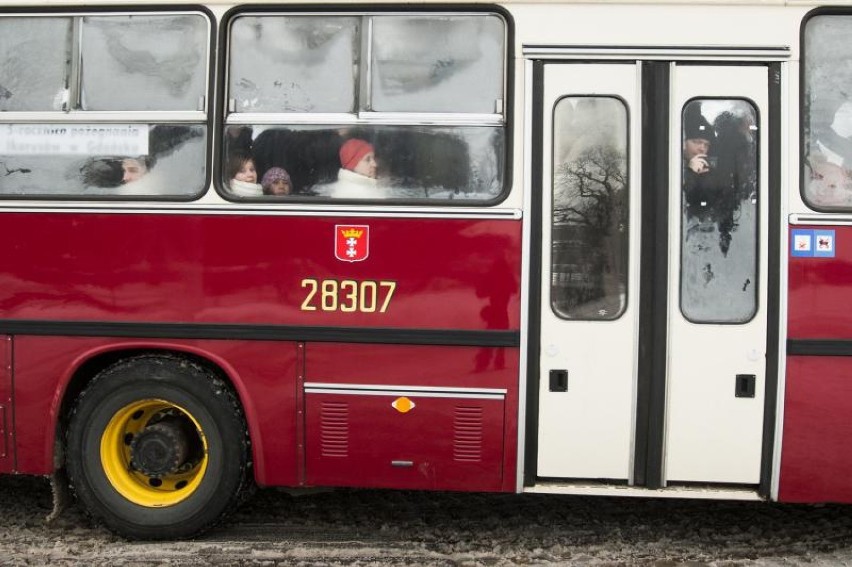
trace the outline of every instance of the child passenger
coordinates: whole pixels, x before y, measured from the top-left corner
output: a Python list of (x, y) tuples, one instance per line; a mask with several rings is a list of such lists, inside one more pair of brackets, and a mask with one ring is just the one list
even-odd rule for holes
[(285, 169), (278, 167), (273, 167), (266, 171), (262, 179), (261, 184), (264, 195), (286, 196), (291, 194), (292, 190), (291, 178)]
[(237, 196), (246, 197), (262, 196), (263, 192), (261, 185), (257, 183), (257, 174), (254, 162), (252, 158), (245, 154), (233, 154), (229, 160), (227, 170), (228, 179), (230, 179), (229, 186), (231, 193)]

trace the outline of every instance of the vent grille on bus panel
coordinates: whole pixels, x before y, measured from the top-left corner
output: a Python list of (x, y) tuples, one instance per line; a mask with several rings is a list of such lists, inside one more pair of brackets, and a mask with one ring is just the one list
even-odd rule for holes
[(349, 408), (347, 403), (339, 402), (323, 402), (321, 406), (320, 425), (320, 448), (322, 457), (347, 457), (349, 446)]
[(483, 430), (483, 411), (481, 407), (457, 406), (455, 409), (453, 427), (454, 432), (453, 455), (454, 461), (465, 462), (481, 462), (482, 454)]

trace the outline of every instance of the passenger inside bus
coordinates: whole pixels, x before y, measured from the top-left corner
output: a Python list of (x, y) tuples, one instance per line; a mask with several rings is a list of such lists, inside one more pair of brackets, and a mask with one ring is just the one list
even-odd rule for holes
[(291, 194), (292, 190), (291, 178), (285, 169), (278, 167), (272, 167), (264, 173), (261, 183), (264, 195), (279, 196), (286, 196)]
[(716, 164), (714, 158), (710, 156), (710, 150), (716, 138), (714, 129), (701, 113), (700, 104), (689, 104), (686, 109), (684, 119), (684, 138), (683, 149), (684, 171), (684, 188), (687, 199), (688, 207), (698, 207), (705, 206), (709, 197), (708, 193), (712, 191), (713, 177), (711, 170)]
[(443, 199), (483, 197), (498, 193), (501, 187), (499, 151), (501, 140), (490, 137), (488, 132), (476, 131), (484, 136), (475, 140), (466, 138), (456, 130), (413, 129), (394, 126), (370, 128), (345, 128), (267, 127), (259, 125), (253, 127), (239, 126), (226, 129), (227, 154), (244, 153), (253, 157), (259, 181), (271, 168), (282, 168), (290, 178), (290, 196), (347, 199)]
[(257, 173), (254, 161), (252, 157), (245, 153), (240, 152), (232, 154), (228, 161), (227, 176), (229, 180), (229, 188), (232, 194), (242, 197), (254, 197), (263, 195), (263, 190), (261, 186), (257, 181)]
[(149, 156), (140, 156), (136, 157), (130, 157), (122, 159), (122, 185), (140, 180), (143, 176), (147, 174), (151, 165), (153, 165)]
[(329, 185), (327, 189), (327, 195), (336, 198), (380, 198), (384, 196), (377, 183), (377, 165), (374, 146), (363, 139), (351, 138), (342, 144), (339, 151), (340, 167), (337, 181)]

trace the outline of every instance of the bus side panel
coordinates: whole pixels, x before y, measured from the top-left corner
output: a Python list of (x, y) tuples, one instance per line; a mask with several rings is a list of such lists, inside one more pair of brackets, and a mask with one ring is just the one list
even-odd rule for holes
[[(806, 256), (791, 256), (789, 260), (789, 281), (788, 336), (790, 340), (803, 339), (826, 339), (847, 340), (852, 339), (852, 310), (846, 308), (852, 295), (852, 227), (835, 226), (803, 227), (796, 226), (795, 229), (835, 232), (835, 256), (810, 257)], [(796, 241), (791, 231), (790, 240), (792, 246)]]
[(787, 362), (786, 395), (779, 500), (791, 502), (852, 502), (852, 399), (852, 357), (821, 357), (789, 356)]
[(260, 485), (294, 486), (298, 484), (297, 415), (297, 374), (298, 346), (291, 342), (190, 340), (156, 341), (23, 336), (16, 338), (15, 375), (16, 427), (20, 434), (17, 439), (18, 462), (17, 473), (46, 475), (52, 472), (55, 425), (61, 401), (68, 381), (76, 368), (94, 354), (116, 350), (162, 350), (190, 352), (213, 361), (226, 371), (234, 384), (245, 412), (251, 436), (256, 479)]
[(11, 472), (14, 468), (14, 463), (12, 419), (12, 406), (13, 400), (12, 396), (13, 370), (12, 366), (13, 358), (13, 337), (5, 335), (0, 335), (0, 472)]
[(514, 491), (517, 427), (516, 413), (509, 408), (517, 407), (518, 348), (369, 345), (309, 343), (306, 349), (306, 475), (309, 484), (447, 490)]
[[(852, 427), (852, 358), (835, 356), (813, 356), (797, 355), (787, 357), (779, 497), (781, 501), (812, 502), (825, 501), (852, 502)], [(788, 341), (807, 340), (849, 341), (852, 337), (852, 311), (848, 307), (852, 289), (852, 227), (836, 226), (796, 226), (791, 231), (789, 241), (794, 248), (801, 245), (800, 231), (812, 231), (810, 235), (836, 233), (831, 251), (818, 254), (797, 249), (790, 252), (789, 269)], [(816, 249), (816, 238), (810, 243)]]
[[(512, 219), (350, 219), (284, 216), (152, 214), (3, 213), (2, 225), (9, 242), (0, 249), (0, 315), (3, 319), (59, 322), (224, 324), (460, 330), (518, 330), (520, 322), (520, 222)], [(349, 261), (342, 226), (362, 231), (359, 261)], [(51, 238), (29, 238), (34, 226)]]

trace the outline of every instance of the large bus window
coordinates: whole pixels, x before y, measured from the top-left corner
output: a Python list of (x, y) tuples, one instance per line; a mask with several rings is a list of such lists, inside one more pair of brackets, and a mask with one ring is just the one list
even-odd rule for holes
[(357, 74), (357, 59), (360, 17), (322, 17), (316, 16), (264, 17), (241, 16), (233, 22), (231, 29), (229, 89), (234, 112), (308, 112), (349, 113), (354, 111)]
[(628, 112), (623, 100), (610, 97), (567, 97), (560, 100), (554, 110), (551, 248), (551, 306), (555, 314), (566, 319), (589, 320), (612, 320), (620, 317), (627, 305), (629, 235), (628, 162)]
[[(414, 127), (382, 126), (366, 127), (272, 126), (254, 127), (250, 133), (243, 127), (230, 126), (226, 131), (226, 140), (230, 143), (229, 155), (251, 157), (256, 171), (256, 183), (260, 185), (264, 195), (273, 195), (270, 179), (282, 168), (290, 178), (290, 190), (287, 195), (319, 198), (378, 199), (463, 199), (495, 197), (500, 193), (503, 181), (501, 164), (496, 157), (502, 155), (504, 140), (500, 129), (466, 127)], [(376, 176), (362, 175), (363, 179), (341, 173), (340, 159), (351, 161), (365, 150), (373, 150)], [(251, 156), (245, 153), (240, 145), (248, 137), (253, 137)], [(234, 172), (229, 172), (229, 185), (234, 193), (239, 194), (241, 184), (233, 185)]]
[(0, 124), (0, 195), (17, 197), (44, 196), (76, 198), (126, 197), (195, 195), (203, 189), (207, 146), (205, 127), (188, 124), (75, 124)]
[(372, 30), (374, 42), (371, 83), (373, 87), (371, 102), (373, 111), (388, 112), (420, 111), (425, 112), (466, 112), (487, 114), (498, 112), (502, 103), (503, 69), (503, 42), (504, 28), (502, 20), (495, 16), (475, 18), (465, 16), (413, 17), (375, 18)]
[(684, 107), (682, 117), (682, 210), (680, 300), (682, 314), (690, 321), (701, 323), (745, 323), (753, 317), (757, 309), (758, 155), (757, 111), (751, 102), (743, 100), (700, 99), (691, 101)]
[(39, 111), (62, 110), (68, 79), (72, 27), (70, 18), (24, 18), (0, 18), (0, 112), (17, 111)]
[[(228, 36), (228, 97), (220, 183), (229, 197), (369, 200), (491, 202), (504, 192), (505, 142), (504, 92), (505, 74), (505, 22), (494, 14), (436, 15), (365, 14), (361, 15), (237, 15), (230, 21)], [(271, 179), (287, 176), (289, 189), (272, 189)]]
[(811, 207), (827, 210), (852, 210), (852, 63), (852, 15), (820, 15), (808, 19), (804, 27), (803, 102), (802, 124), (803, 142), (803, 197)]
[(82, 109), (87, 110), (123, 111), (132, 110), (202, 110), (207, 81), (207, 37), (205, 20), (196, 16), (135, 16), (83, 17), (81, 49), (82, 83)]
[(199, 14), (123, 14), (90, 16), (71, 13), (42, 18), (11, 15), (0, 17), (0, 110), (0, 168), (0, 197), (127, 198), (189, 198), (203, 192), (206, 179), (207, 117), (205, 109), (208, 84), (209, 46), (209, 23)]

